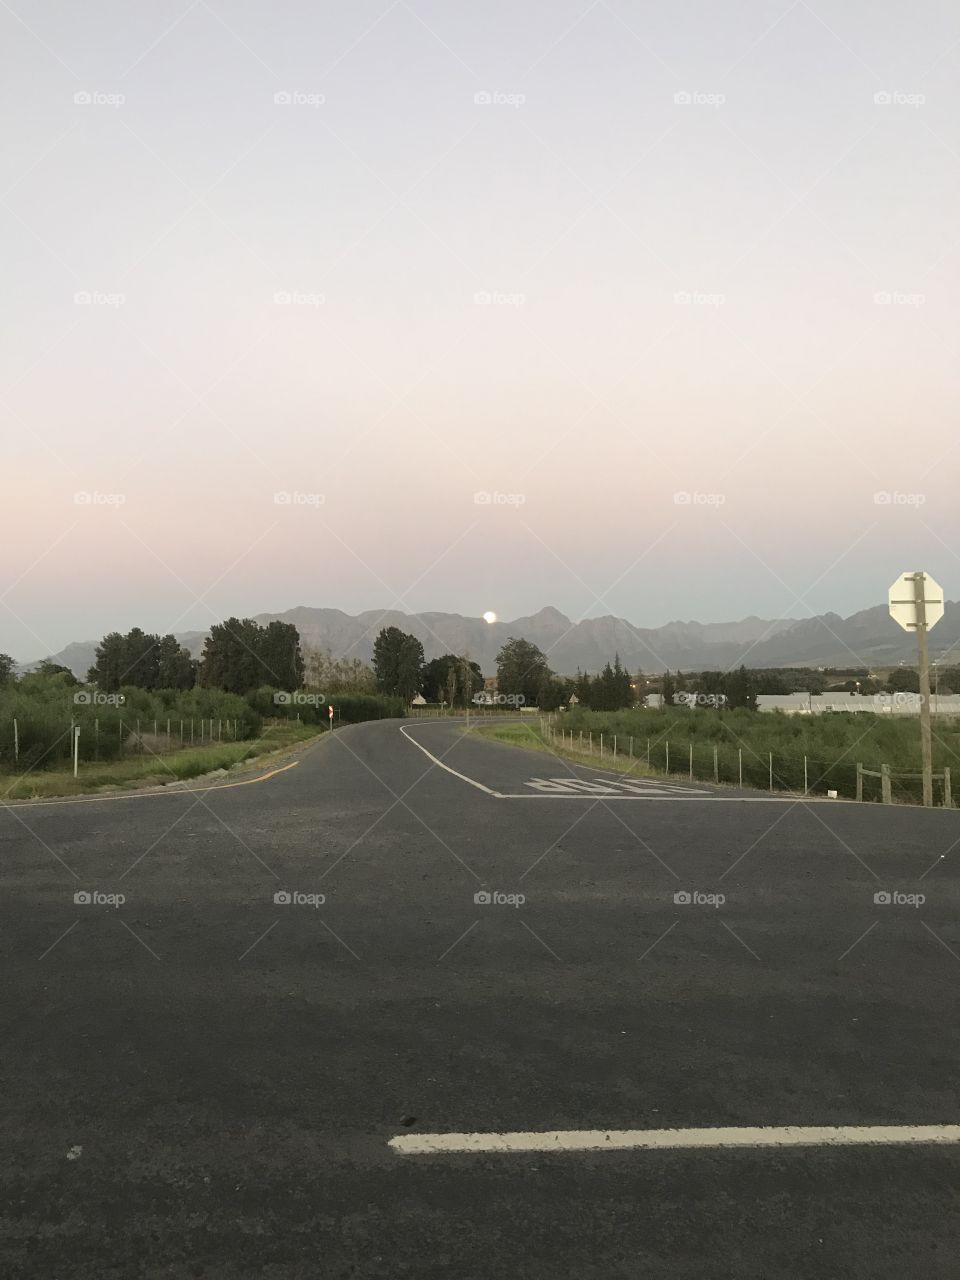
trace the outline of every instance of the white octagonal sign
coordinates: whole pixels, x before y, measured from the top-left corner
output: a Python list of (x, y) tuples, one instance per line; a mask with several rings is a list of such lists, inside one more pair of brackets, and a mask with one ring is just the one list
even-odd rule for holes
[[(917, 626), (917, 614), (915, 573), (903, 573), (891, 586), (889, 592), (889, 611), (891, 616), (904, 630), (915, 631)], [(944, 599), (942, 587), (928, 574), (920, 573), (923, 580), (923, 595), (926, 625), (928, 632), (944, 615)]]

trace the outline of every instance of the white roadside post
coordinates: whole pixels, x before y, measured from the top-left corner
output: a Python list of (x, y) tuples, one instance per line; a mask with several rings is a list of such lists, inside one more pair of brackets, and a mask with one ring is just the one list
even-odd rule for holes
[(79, 736), (80, 736), (80, 727), (75, 725), (73, 737), (73, 775), (76, 780), (78, 776)]
[(944, 611), (944, 597), (942, 588), (924, 571), (902, 573), (889, 589), (889, 611), (891, 616), (905, 631), (916, 631), (918, 646), (921, 754), (923, 781), (923, 804), (927, 807), (933, 806), (933, 798), (929, 663), (927, 633), (942, 618)]
[(334, 708), (332, 704), (328, 704), (328, 708), (329, 728), (332, 732), (333, 726), (334, 712)]

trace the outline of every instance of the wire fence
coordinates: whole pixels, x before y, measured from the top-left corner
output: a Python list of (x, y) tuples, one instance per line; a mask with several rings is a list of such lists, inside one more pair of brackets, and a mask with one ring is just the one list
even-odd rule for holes
[(232, 718), (145, 719), (116, 717), (66, 720), (41, 714), (15, 717), (0, 726), (0, 769), (16, 772), (38, 769), (56, 769), (75, 760), (81, 763), (116, 761), (133, 756), (151, 756), (193, 747), (204, 747), (224, 741), (243, 741), (249, 736), (246, 721)]
[[(803, 754), (754, 750), (726, 743), (711, 744), (618, 736), (558, 728), (554, 721), (543, 719), (540, 726), (545, 738), (552, 745), (591, 761), (621, 765), (630, 761), (662, 775), (768, 791), (823, 796), (889, 803), (922, 804), (922, 773), (892, 770), (888, 765), (867, 767), (854, 759), (824, 760)], [(949, 766), (934, 774), (934, 805), (955, 808)]]

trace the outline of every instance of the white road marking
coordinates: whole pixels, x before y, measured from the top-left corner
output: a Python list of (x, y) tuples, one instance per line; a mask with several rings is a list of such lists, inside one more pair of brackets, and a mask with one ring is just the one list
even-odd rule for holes
[(531, 1132), (404, 1134), (390, 1139), (388, 1145), (399, 1154), (414, 1155), (547, 1152), (605, 1151), (643, 1149), (766, 1148), (770, 1147), (951, 1144), (960, 1143), (960, 1125), (929, 1125), (925, 1126), (752, 1127), (643, 1130), (586, 1130)]
[[(672, 794), (642, 794), (636, 791), (625, 794), (612, 792), (602, 797), (605, 801), (654, 801), (662, 803), (673, 801), (684, 802), (693, 799), (709, 798), (711, 803), (758, 803), (795, 804), (801, 801), (805, 804), (828, 803), (832, 805), (857, 802), (853, 801), (833, 800), (827, 801), (820, 797), (789, 795), (730, 795), (707, 792), (690, 787), (671, 786)], [(452, 768), (435, 756), (407, 731), (406, 726), (400, 726), (400, 732), (436, 765), (453, 776), (494, 798), (509, 800), (586, 800), (597, 802), (598, 794), (581, 793), (572, 790), (566, 793), (501, 793)], [(574, 783), (579, 780), (572, 776), (568, 781)]]
[(425, 748), (421, 743), (411, 736), (405, 726), (400, 726), (400, 733), (416, 746), (437, 766), (463, 781), (492, 796), (502, 798), (499, 793), (449, 767)]

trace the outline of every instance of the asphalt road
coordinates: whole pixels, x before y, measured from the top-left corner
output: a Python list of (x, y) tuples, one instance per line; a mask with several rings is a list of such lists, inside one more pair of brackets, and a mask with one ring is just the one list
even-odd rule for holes
[[(107, 1280), (164, 1277), (364, 1278), (885, 1277), (960, 1275), (960, 1146), (402, 1155), (387, 1145), (396, 1134), (781, 1125), (940, 1125), (957, 1123), (960, 816), (951, 812), (767, 798), (704, 787), (624, 786), (623, 779), (462, 735), (457, 722), (383, 722), (343, 729), (270, 778), (211, 790), (0, 808), (3, 1051), (1, 1080), (2, 1275)], [(923, 904), (874, 902), (874, 894), (924, 895)]]

